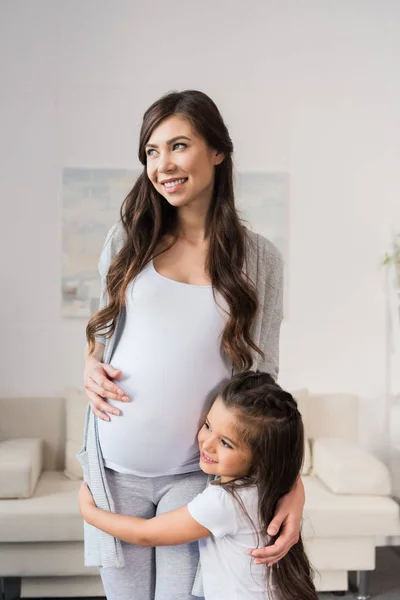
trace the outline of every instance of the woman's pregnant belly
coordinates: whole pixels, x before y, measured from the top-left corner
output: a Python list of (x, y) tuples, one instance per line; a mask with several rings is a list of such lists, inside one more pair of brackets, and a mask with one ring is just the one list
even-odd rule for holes
[[(109, 399), (110, 404), (119, 408), (122, 414), (118, 417), (110, 416), (110, 422), (98, 419), (98, 427), (103, 457), (107, 466), (117, 471), (150, 477), (194, 471), (199, 469), (199, 459), (197, 433), (203, 423), (216, 390), (229, 373), (226, 369), (216, 367), (208, 369), (207, 375), (195, 364), (190, 365), (187, 359), (183, 372), (180, 368), (175, 374), (173, 366), (164, 356), (164, 371), (150, 369), (137, 361), (131, 373), (119, 380), (120, 385), (130, 398), (130, 402), (126, 403)], [(116, 366), (113, 360), (114, 365), (124, 371), (120, 363)]]
[[(150, 477), (194, 471), (199, 469), (197, 435), (217, 390), (230, 376), (231, 365), (221, 355), (220, 335), (224, 324), (224, 317), (214, 303), (211, 289), (177, 284), (184, 289), (176, 291), (176, 282), (156, 280), (146, 287), (149, 282), (147, 278), (137, 283), (133, 296), (127, 306), (127, 313), (124, 331), (112, 358), (112, 365), (123, 372), (118, 382), (130, 399), (129, 403), (108, 400), (110, 404), (121, 410), (121, 416), (110, 416), (110, 422), (98, 420), (100, 443), (105, 465), (117, 471)], [(156, 286), (160, 283), (164, 286), (160, 291)]]

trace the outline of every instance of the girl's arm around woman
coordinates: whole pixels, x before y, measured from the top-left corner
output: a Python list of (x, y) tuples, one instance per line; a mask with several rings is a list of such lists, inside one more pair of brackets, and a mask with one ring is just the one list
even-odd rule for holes
[(86, 483), (82, 483), (79, 493), (79, 503), (82, 516), (87, 523), (125, 542), (144, 547), (167, 546), (177, 545), (190, 543), (210, 536), (211, 532), (200, 524), (190, 515), (187, 505), (177, 509), (150, 519), (146, 519), (132, 516), (121, 515), (105, 511), (97, 508)]

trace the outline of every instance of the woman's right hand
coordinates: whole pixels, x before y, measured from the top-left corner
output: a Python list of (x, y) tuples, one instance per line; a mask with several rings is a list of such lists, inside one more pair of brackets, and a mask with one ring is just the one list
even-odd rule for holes
[(86, 362), (84, 372), (84, 385), (87, 397), (93, 413), (100, 419), (110, 421), (109, 413), (116, 416), (120, 415), (120, 411), (115, 407), (110, 405), (105, 398), (127, 402), (130, 399), (124, 393), (122, 389), (111, 380), (121, 377), (122, 372), (107, 364), (102, 363), (90, 357)]

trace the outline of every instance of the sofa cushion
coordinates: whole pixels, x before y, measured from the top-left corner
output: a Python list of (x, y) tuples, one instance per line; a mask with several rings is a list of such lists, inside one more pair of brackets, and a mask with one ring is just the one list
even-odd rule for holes
[(384, 496), (346, 495), (332, 493), (316, 476), (306, 476), (302, 478), (305, 489), (306, 500), (303, 519), (303, 533), (305, 538), (323, 537), (386, 536), (400, 535), (399, 505), (392, 499)]
[(315, 439), (319, 437), (337, 437), (353, 442), (357, 442), (359, 434), (359, 399), (355, 394), (337, 393), (327, 393), (325, 394), (309, 394), (307, 400), (306, 425), (307, 437), (310, 439)]
[(298, 409), (302, 416), (304, 425), (306, 427), (307, 420), (308, 416), (308, 403), (309, 393), (306, 388), (302, 388), (290, 391), (293, 397), (294, 397), (297, 403)]
[(310, 445), (308, 438), (308, 430), (307, 426), (308, 412), (308, 403), (309, 393), (306, 388), (302, 388), (297, 390), (291, 391), (292, 396), (294, 397), (297, 403), (298, 409), (302, 416), (304, 426), (305, 438), (305, 445), (304, 460), (301, 472), (302, 475), (307, 475), (310, 473), (312, 465)]
[(0, 498), (30, 498), (34, 490), (43, 467), (43, 443), (41, 439), (33, 438), (23, 438), (19, 439), (13, 439), (0, 442)]
[(80, 464), (76, 457), (76, 455), (82, 446), (86, 412), (88, 404), (85, 392), (76, 388), (66, 388), (65, 393), (66, 419), (66, 435), (65, 458), (65, 468), (64, 472), (67, 477), (72, 480), (77, 480), (82, 479), (82, 469)]
[(313, 446), (313, 473), (333, 492), (337, 494), (378, 495), (389, 495), (391, 491), (391, 480), (389, 470), (385, 464), (353, 443), (339, 438), (324, 437), (315, 440)]
[(62, 472), (42, 472), (32, 497), (27, 499), (11, 500), (0, 500), (0, 542), (30, 542), (53, 541), (83, 541), (83, 522), (79, 511), (77, 495), (81, 482), (68, 480)]
[[(64, 577), (31, 577), (23, 578), (21, 582), (21, 598), (50, 598), (54, 599), (59, 598), (76, 598), (84, 596), (85, 599), (94, 598), (104, 598), (105, 594), (101, 578), (99, 574), (90, 576), (86, 572), (83, 576), (77, 577), (70, 576)], [(52, 558), (53, 562), (57, 562), (58, 555)]]
[(301, 475), (307, 475), (310, 473), (312, 465), (310, 446), (310, 441), (307, 439), (305, 439), (304, 452), (304, 460), (301, 471)]
[(0, 439), (35, 438), (42, 439), (44, 444), (43, 459), (43, 470), (47, 471), (64, 469), (65, 445), (65, 399), (57, 397), (34, 397), (24, 397), (0, 398)]
[[(0, 543), (0, 563), (2, 576), (10, 577), (27, 576), (41, 577), (76, 576), (98, 574), (98, 567), (85, 567), (84, 554), (84, 543), (80, 541), (58, 541), (54, 542), (21, 542), (14, 544)], [(82, 593), (80, 598), (86, 598), (88, 594)], [(58, 596), (49, 596), (55, 600)], [(67, 593), (60, 596), (67, 597)], [(35, 596), (27, 596), (30, 598)]]

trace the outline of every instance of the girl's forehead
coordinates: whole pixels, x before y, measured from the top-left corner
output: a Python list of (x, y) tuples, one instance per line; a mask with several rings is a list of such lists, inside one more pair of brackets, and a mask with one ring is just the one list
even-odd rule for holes
[(236, 430), (236, 425), (238, 421), (238, 415), (232, 410), (227, 408), (220, 397), (217, 397), (211, 408), (209, 412), (209, 420), (213, 421), (214, 426), (222, 427), (225, 429), (230, 429), (231, 432)]

